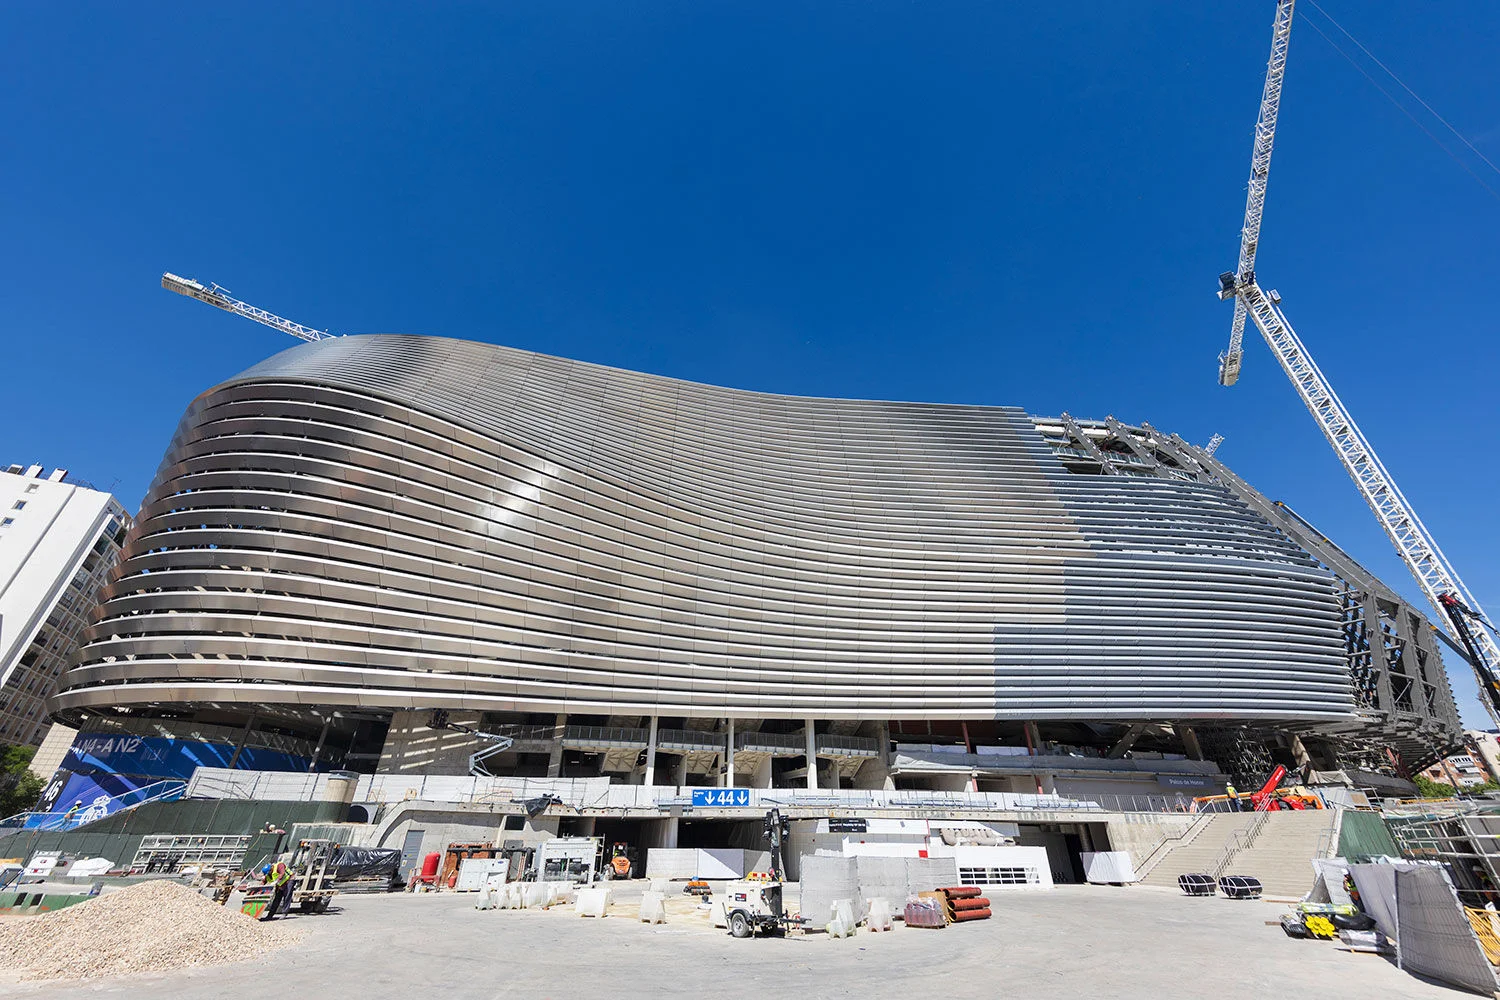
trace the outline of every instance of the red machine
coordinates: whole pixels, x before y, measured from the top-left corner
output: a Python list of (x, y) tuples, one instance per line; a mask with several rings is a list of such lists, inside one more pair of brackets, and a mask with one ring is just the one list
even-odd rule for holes
[(1322, 801), (1316, 795), (1308, 794), (1305, 789), (1300, 794), (1295, 788), (1282, 790), (1278, 787), (1287, 774), (1286, 767), (1278, 765), (1262, 788), (1250, 796), (1254, 810), (1303, 810), (1324, 808)]
[(1277, 803), (1273, 801), (1268, 804), (1267, 800), (1271, 798), (1279, 785), (1288, 772), (1284, 766), (1278, 765), (1264, 784), (1261, 789), (1251, 794), (1250, 799), (1254, 810), (1273, 809), (1277, 807)]

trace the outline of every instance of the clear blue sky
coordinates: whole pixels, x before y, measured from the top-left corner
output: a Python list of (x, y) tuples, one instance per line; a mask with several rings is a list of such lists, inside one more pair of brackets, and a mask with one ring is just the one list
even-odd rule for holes
[[(1262, 342), (1248, 341), (1244, 378), (1230, 391), (1215, 383), (1231, 309), (1214, 298), (1217, 273), (1234, 267), (1251, 140), (1269, 43), (1272, 1), (937, 3), (6, 4), (0, 12), (0, 293), (5, 401), (0, 460), (62, 465), (137, 505), (189, 400), (292, 341), (270, 330), (159, 290), (163, 269), (221, 283), (259, 306), (334, 332), (412, 332), (484, 340), (688, 379), (790, 393), (1021, 405), (1034, 412), (1147, 421), (1200, 442), (1224, 433), (1223, 459), (1272, 498), (1284, 499), (1409, 596), (1417, 592)], [(1258, 269), (1478, 598), (1500, 615), (1495, 446), (1500, 203), (1430, 142), (1304, 23), (1295, 30)], [(1442, 5), (1321, 2), (1496, 162), (1500, 161), (1500, 5), (1473, 0)], [(1469, 723), (1483, 723), (1471, 679), (1448, 657)]]

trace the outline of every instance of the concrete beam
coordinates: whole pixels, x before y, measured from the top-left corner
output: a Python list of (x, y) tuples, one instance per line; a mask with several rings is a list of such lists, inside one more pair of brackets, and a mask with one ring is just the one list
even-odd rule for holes
[(1138, 723), (1131, 726), (1124, 735), (1107, 753), (1107, 757), (1113, 759), (1121, 758), (1125, 753), (1131, 749), (1140, 736), (1144, 734), (1148, 727), (1147, 723)]

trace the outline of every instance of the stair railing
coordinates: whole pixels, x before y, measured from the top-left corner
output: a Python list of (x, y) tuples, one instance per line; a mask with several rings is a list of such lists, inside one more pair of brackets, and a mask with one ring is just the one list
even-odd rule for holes
[(1265, 825), (1270, 812), (1269, 806), (1271, 801), (1269, 796), (1257, 804), (1254, 815), (1250, 823), (1234, 832), (1212, 864), (1208, 873), (1216, 880), (1220, 878), (1240, 852), (1251, 847)]
[(1195, 839), (1211, 821), (1215, 813), (1206, 812), (1196, 815), (1193, 821), (1179, 833), (1163, 837), (1160, 841), (1144, 859), (1137, 871), (1138, 878), (1143, 879), (1176, 848), (1185, 845)]

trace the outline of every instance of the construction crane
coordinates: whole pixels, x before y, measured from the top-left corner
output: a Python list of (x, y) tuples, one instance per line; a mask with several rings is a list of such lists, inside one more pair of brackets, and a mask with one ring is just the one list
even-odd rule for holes
[[(1240, 279), (1253, 283), (1255, 279), (1254, 269), (1282, 88), (1286, 67), (1295, 0), (1279, 0), (1274, 23), (1272, 47), (1255, 134), (1240, 255), (1235, 274)], [(1233, 386), (1238, 379), (1242, 363), (1242, 343), (1248, 305), (1236, 296), (1229, 347), (1220, 357), (1220, 384)]]
[(166, 271), (162, 276), (161, 283), (164, 289), (201, 301), (231, 313), (240, 315), (309, 342), (330, 339), (336, 336), (326, 331), (319, 331), (288, 320), (232, 297), (227, 290), (216, 284), (205, 285), (193, 279), (181, 277)]
[(1210, 439), (1204, 448), (1204, 453), (1209, 456), (1212, 456), (1225, 439), (1223, 435), (1215, 433)]
[(1437, 612), (1466, 643), (1486, 711), (1500, 726), (1500, 646), (1487, 628), (1470, 629), (1470, 620), (1488, 625), (1479, 606), (1391, 476), (1283, 314), (1278, 293), (1260, 289), (1254, 268), (1274, 136), (1286, 64), (1295, 0), (1277, 0), (1271, 54), (1256, 131), (1238, 270), (1219, 275), (1219, 299), (1235, 301), (1235, 313), (1228, 350), (1220, 358), (1220, 383), (1232, 386), (1239, 376), (1245, 316), (1252, 319), (1410, 571)]

